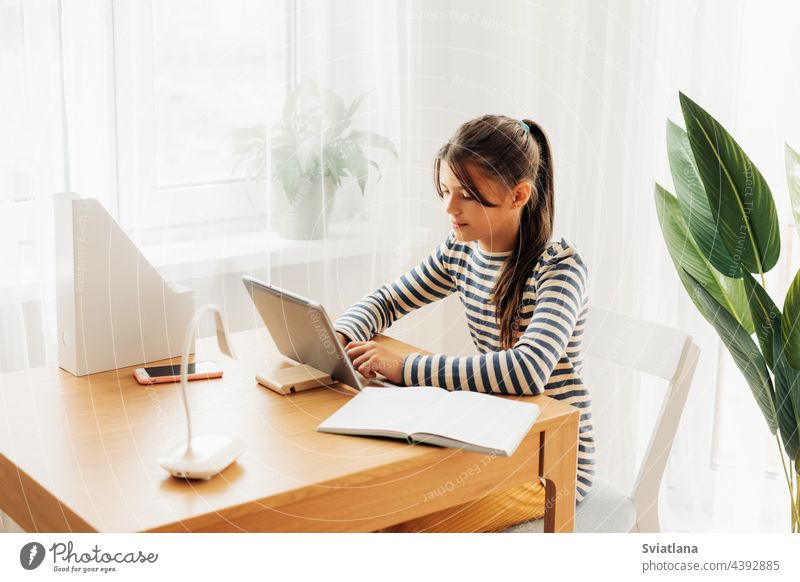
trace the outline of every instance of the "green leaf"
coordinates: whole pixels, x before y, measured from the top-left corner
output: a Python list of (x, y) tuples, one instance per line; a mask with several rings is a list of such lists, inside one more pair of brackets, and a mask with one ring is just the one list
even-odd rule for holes
[(784, 323), (782, 337), (786, 352), (786, 358), (789, 364), (796, 370), (800, 370), (800, 271), (798, 271), (789, 287), (784, 303), (783, 321)]
[(706, 290), (703, 285), (686, 272), (690, 284), (694, 290), (697, 300), (701, 307), (700, 311), (706, 319), (716, 330), (744, 377), (773, 435), (777, 430), (777, 423), (773, 388), (763, 356), (749, 334), (733, 317), (727, 310), (720, 306)]
[(711, 211), (704, 187), (699, 175), (689, 141), (688, 133), (668, 119), (667, 126), (667, 142), (669, 163), (679, 205), (693, 238), (697, 243), (705, 256), (718, 272), (730, 278), (738, 278), (742, 277), (739, 262), (734, 260), (719, 235), (716, 221)]
[(378, 174), (378, 176), (376, 180), (376, 183), (380, 181), (382, 177), (382, 173), (378, 164), (374, 161), (370, 160), (369, 164), (375, 168)]
[(784, 448), (791, 459), (797, 463), (800, 459), (800, 373), (788, 364), (782, 342), (781, 319), (776, 320), (774, 332), (774, 344), (776, 357), (775, 368), (775, 400), (777, 412), (777, 419)]
[[(748, 333), (753, 333), (754, 329), (749, 307), (741, 279), (727, 279), (715, 271), (692, 237), (675, 197), (656, 183), (655, 195), (657, 212), (663, 235), (670, 255), (677, 271), (685, 270), (703, 285), (713, 298), (744, 326)], [(696, 306), (697, 301), (690, 286), (686, 289)]]
[(764, 288), (749, 273), (745, 273), (743, 279), (746, 293), (749, 303), (752, 318), (757, 339), (768, 366), (774, 370), (773, 334), (776, 323), (780, 321), (781, 313)]
[(366, 92), (353, 99), (353, 100), (348, 108), (346, 116), (349, 120), (353, 116), (355, 112), (360, 106), (364, 99), (368, 94), (368, 92)]
[(341, 96), (334, 92), (329, 90), (324, 93), (324, 97), (322, 103), (322, 116), (326, 123), (336, 123), (346, 118), (346, 113), (347, 109)]
[(298, 194), (298, 187), (301, 169), (296, 159), (294, 157), (287, 159), (285, 163), (278, 167), (276, 172), (281, 182), (285, 194), (291, 203)]
[(780, 241), (777, 214), (769, 187), (759, 171), (733, 138), (714, 118), (681, 92), (680, 100), (691, 147), (719, 234), (733, 259), (741, 262), (742, 267), (752, 273), (767, 272), (776, 264), (780, 253)]
[(319, 153), (317, 144), (306, 142), (305, 144), (297, 148), (294, 154), (299, 164), (302, 173), (312, 175), (315, 173), (319, 163)]
[(800, 235), (800, 155), (796, 152), (787, 144), (785, 144), (785, 159), (786, 173), (795, 226)]
[(393, 142), (386, 137), (369, 131), (352, 130), (348, 137), (363, 145), (372, 147), (385, 149), (391, 152), (396, 157), (400, 157)]
[(324, 127), (324, 134), (322, 140), (322, 144), (327, 144), (332, 140), (338, 138), (343, 131), (350, 125), (351, 120), (346, 114), (346, 108), (343, 99), (334, 92), (330, 91), (325, 94), (321, 108), (322, 124)]
[(359, 146), (356, 145), (350, 149), (345, 163), (347, 168), (356, 179), (363, 195), (365, 192), (366, 184), (369, 172), (367, 159), (363, 151)]

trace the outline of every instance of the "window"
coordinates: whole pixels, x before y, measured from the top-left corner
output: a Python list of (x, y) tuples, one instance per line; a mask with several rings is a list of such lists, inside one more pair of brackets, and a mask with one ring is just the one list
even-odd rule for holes
[(295, 2), (265, 2), (258, 0), (116, 0), (113, 11), (117, 133), (119, 176), (119, 219), (125, 228), (132, 229), (222, 220), (250, 219), (267, 214), (267, 183), (255, 184), (235, 175), (231, 132), (238, 127), (273, 124), (281, 113), (295, 59), (288, 42)]

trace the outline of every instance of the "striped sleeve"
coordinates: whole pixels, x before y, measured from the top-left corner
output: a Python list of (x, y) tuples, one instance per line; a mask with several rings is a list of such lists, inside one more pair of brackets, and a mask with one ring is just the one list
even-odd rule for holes
[(347, 336), (350, 340), (367, 341), (374, 335), (381, 332), (403, 316), (416, 309), (452, 294), (457, 287), (445, 260), (455, 242), (454, 234), (450, 232), (446, 240), (435, 249), (418, 265), (392, 282), (379, 288), (365, 297), (342, 314), (334, 323), (334, 329)]
[(535, 270), (536, 292), (535, 307), (529, 324), (512, 349), (492, 352), (471, 356), (450, 357), (440, 354), (429, 355), (409, 354), (403, 361), (403, 385), (431, 385), (453, 390), (465, 390), (506, 394), (537, 395), (543, 392), (555, 367), (565, 352), (586, 301), (585, 285), (587, 278), (586, 266), (571, 247), (562, 255), (558, 255), (546, 261), (541, 259)]

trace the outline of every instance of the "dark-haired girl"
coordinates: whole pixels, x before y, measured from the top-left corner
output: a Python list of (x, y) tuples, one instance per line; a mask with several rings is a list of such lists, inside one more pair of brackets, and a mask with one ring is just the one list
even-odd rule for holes
[[(553, 167), (549, 141), (539, 125), (529, 119), (517, 120), (504, 116), (486, 115), (464, 123), (437, 154), (434, 167), (435, 186), (453, 228), (443, 242), (415, 268), (363, 298), (336, 320), (334, 326), (355, 367), (365, 376), (373, 377), (377, 371), (396, 384), (437, 386), (449, 390), (468, 390), (491, 393), (529, 395), (546, 394), (580, 409), (576, 501), (581, 502), (590, 489), (594, 472), (594, 443), (589, 394), (581, 379), (582, 360), (581, 342), (587, 311), (587, 269), (576, 248), (563, 239), (551, 241), (554, 212)], [(444, 354), (399, 356), (370, 338), (413, 310), (457, 292), (463, 305), (473, 341), (480, 354), (455, 358)], [(393, 526), (389, 531), (494, 531), (544, 515), (544, 486), (538, 481), (491, 494), (479, 500)]]

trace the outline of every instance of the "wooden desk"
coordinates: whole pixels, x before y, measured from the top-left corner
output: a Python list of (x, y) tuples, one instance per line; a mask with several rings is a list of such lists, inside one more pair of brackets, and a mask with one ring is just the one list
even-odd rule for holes
[[(283, 396), (256, 385), (254, 375), (268, 363), (282, 360), (265, 330), (260, 329), (232, 334), (239, 360), (233, 361), (220, 355), (213, 340), (203, 339), (197, 345), (197, 359), (215, 359), (226, 369), (224, 379), (190, 383), (189, 399), (196, 435), (206, 432), (237, 435), (247, 443), (247, 450), (236, 463), (208, 482), (172, 479), (157, 463), (158, 456), (185, 438), (185, 423), (177, 384), (142, 386), (133, 381), (131, 368), (76, 378), (54, 366), (0, 375), (0, 508), (27, 531), (49, 532), (318, 531), (372, 531), (462, 503), (543, 476), (547, 481), (546, 531), (573, 531), (579, 410), (545, 396), (528, 398), (542, 407), (542, 414), (513, 457), (506, 458), (382, 439), (317, 433), (315, 427), (347, 401), (354, 392), (343, 385)], [(414, 347), (381, 335), (379, 339), (403, 354), (415, 351)]]

